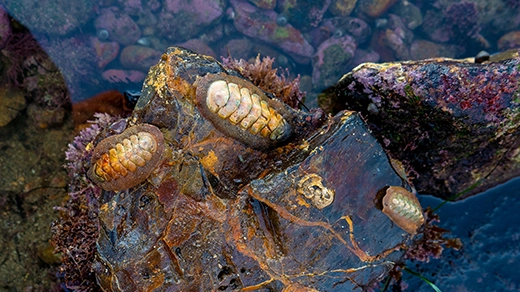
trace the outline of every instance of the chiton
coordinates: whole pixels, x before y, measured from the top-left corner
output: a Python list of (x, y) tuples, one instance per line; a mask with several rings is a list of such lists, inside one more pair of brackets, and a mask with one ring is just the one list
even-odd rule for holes
[(278, 145), (290, 137), (291, 129), (289, 124), (283, 115), (286, 111), (284, 104), (277, 100), (268, 98), (260, 89), (245, 80), (235, 76), (221, 73), (217, 74), (208, 74), (197, 81), (196, 98), (197, 106), (202, 115), (212, 122), (219, 131), (254, 148), (269, 148)]
[(162, 132), (155, 126), (148, 124), (143, 124), (131, 127), (120, 134), (108, 137), (103, 140), (95, 147), (91, 161), (91, 166), (88, 172), (88, 177), (95, 183), (103, 189), (111, 191), (128, 189), (146, 180), (156, 166), (160, 163), (164, 149), (164, 138)]
[(383, 206), (382, 212), (388, 216), (395, 224), (405, 231), (413, 235), (416, 233), (418, 228), (423, 225), (425, 220), (422, 212), (422, 208), (416, 196), (404, 188), (396, 186), (390, 186), (386, 191), (386, 193), (382, 200)]

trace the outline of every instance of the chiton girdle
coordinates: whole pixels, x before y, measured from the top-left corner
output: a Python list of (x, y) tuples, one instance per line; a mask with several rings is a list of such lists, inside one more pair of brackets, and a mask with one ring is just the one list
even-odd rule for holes
[(197, 106), (202, 115), (208, 119), (219, 131), (254, 148), (263, 149), (276, 146), (290, 137), (291, 133), (291, 128), (286, 118), (287, 112), (283, 103), (277, 100), (268, 98), (262, 90), (242, 78), (220, 73), (218, 74), (208, 74), (197, 81), (196, 98)]
[(132, 187), (146, 180), (147, 178), (160, 162), (164, 151), (164, 138), (162, 132), (155, 126), (148, 124), (141, 124), (127, 129), (120, 134), (111, 136), (104, 139), (95, 147), (91, 160), (91, 166), (87, 174), (92, 181), (105, 190), (116, 191), (127, 189)]

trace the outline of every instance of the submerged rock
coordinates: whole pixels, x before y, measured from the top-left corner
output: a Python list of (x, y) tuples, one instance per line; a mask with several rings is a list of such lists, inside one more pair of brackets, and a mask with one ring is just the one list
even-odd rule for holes
[(14, 119), (19, 113), (22, 110), (26, 107), (26, 103), (25, 98), (22, 91), (12, 89), (8, 88), (0, 88), (0, 128), (6, 125)]
[(248, 3), (236, 0), (232, 0), (231, 3), (235, 11), (234, 24), (237, 30), (247, 36), (254, 38), (258, 40), (267, 42), (275, 46), (280, 48), (287, 53), (292, 54), (296, 62), (304, 64), (309, 62), (314, 53), (314, 49), (303, 36), (301, 32), (289, 23), (282, 26), (277, 23), (278, 14), (274, 11), (262, 10)]

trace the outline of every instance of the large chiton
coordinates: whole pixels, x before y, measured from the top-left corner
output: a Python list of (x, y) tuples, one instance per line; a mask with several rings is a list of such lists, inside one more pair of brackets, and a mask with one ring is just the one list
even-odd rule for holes
[(383, 206), (383, 213), (387, 215), (395, 224), (405, 231), (413, 235), (416, 233), (418, 228), (423, 225), (425, 220), (422, 212), (422, 208), (416, 196), (404, 188), (396, 186), (390, 186), (386, 191), (386, 193), (382, 200)]
[(148, 124), (142, 124), (136, 126), (130, 127), (120, 134), (108, 137), (103, 140), (95, 147), (91, 161), (91, 167), (88, 172), (89, 178), (102, 188), (111, 191), (128, 189), (146, 180), (147, 178), (160, 162), (164, 151), (164, 138), (162, 132), (155, 126)]
[(254, 148), (260, 149), (273, 147), (288, 139), (291, 133), (290, 125), (284, 117), (285, 107), (280, 101), (268, 98), (260, 89), (245, 80), (235, 76), (221, 73), (217, 74), (208, 74), (197, 81), (196, 100), (197, 106), (202, 115), (212, 122), (215, 127), (223, 133)]

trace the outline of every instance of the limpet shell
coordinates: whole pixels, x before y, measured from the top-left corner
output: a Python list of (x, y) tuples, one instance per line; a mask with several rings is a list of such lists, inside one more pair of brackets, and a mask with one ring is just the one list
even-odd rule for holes
[(103, 140), (95, 147), (91, 161), (91, 166), (88, 172), (88, 177), (95, 183), (102, 188), (109, 191), (122, 190), (130, 188), (144, 181), (151, 173), (160, 162), (164, 149), (164, 138), (162, 132), (155, 126), (148, 124), (142, 124), (136, 126), (130, 127), (120, 134), (108, 137)]
[(218, 74), (208, 74), (197, 81), (196, 98), (197, 106), (202, 115), (208, 119), (221, 132), (254, 148), (261, 149), (273, 147), (288, 139), (291, 133), (291, 127), (283, 115), (284, 105), (280, 102), (269, 98), (258, 88), (245, 80), (235, 76), (220, 73)]
[(390, 186), (386, 191), (386, 193), (382, 200), (383, 206), (382, 212), (388, 216), (395, 224), (405, 231), (413, 235), (416, 233), (418, 228), (423, 225), (425, 220), (422, 212), (422, 208), (416, 196), (404, 188), (396, 186)]

